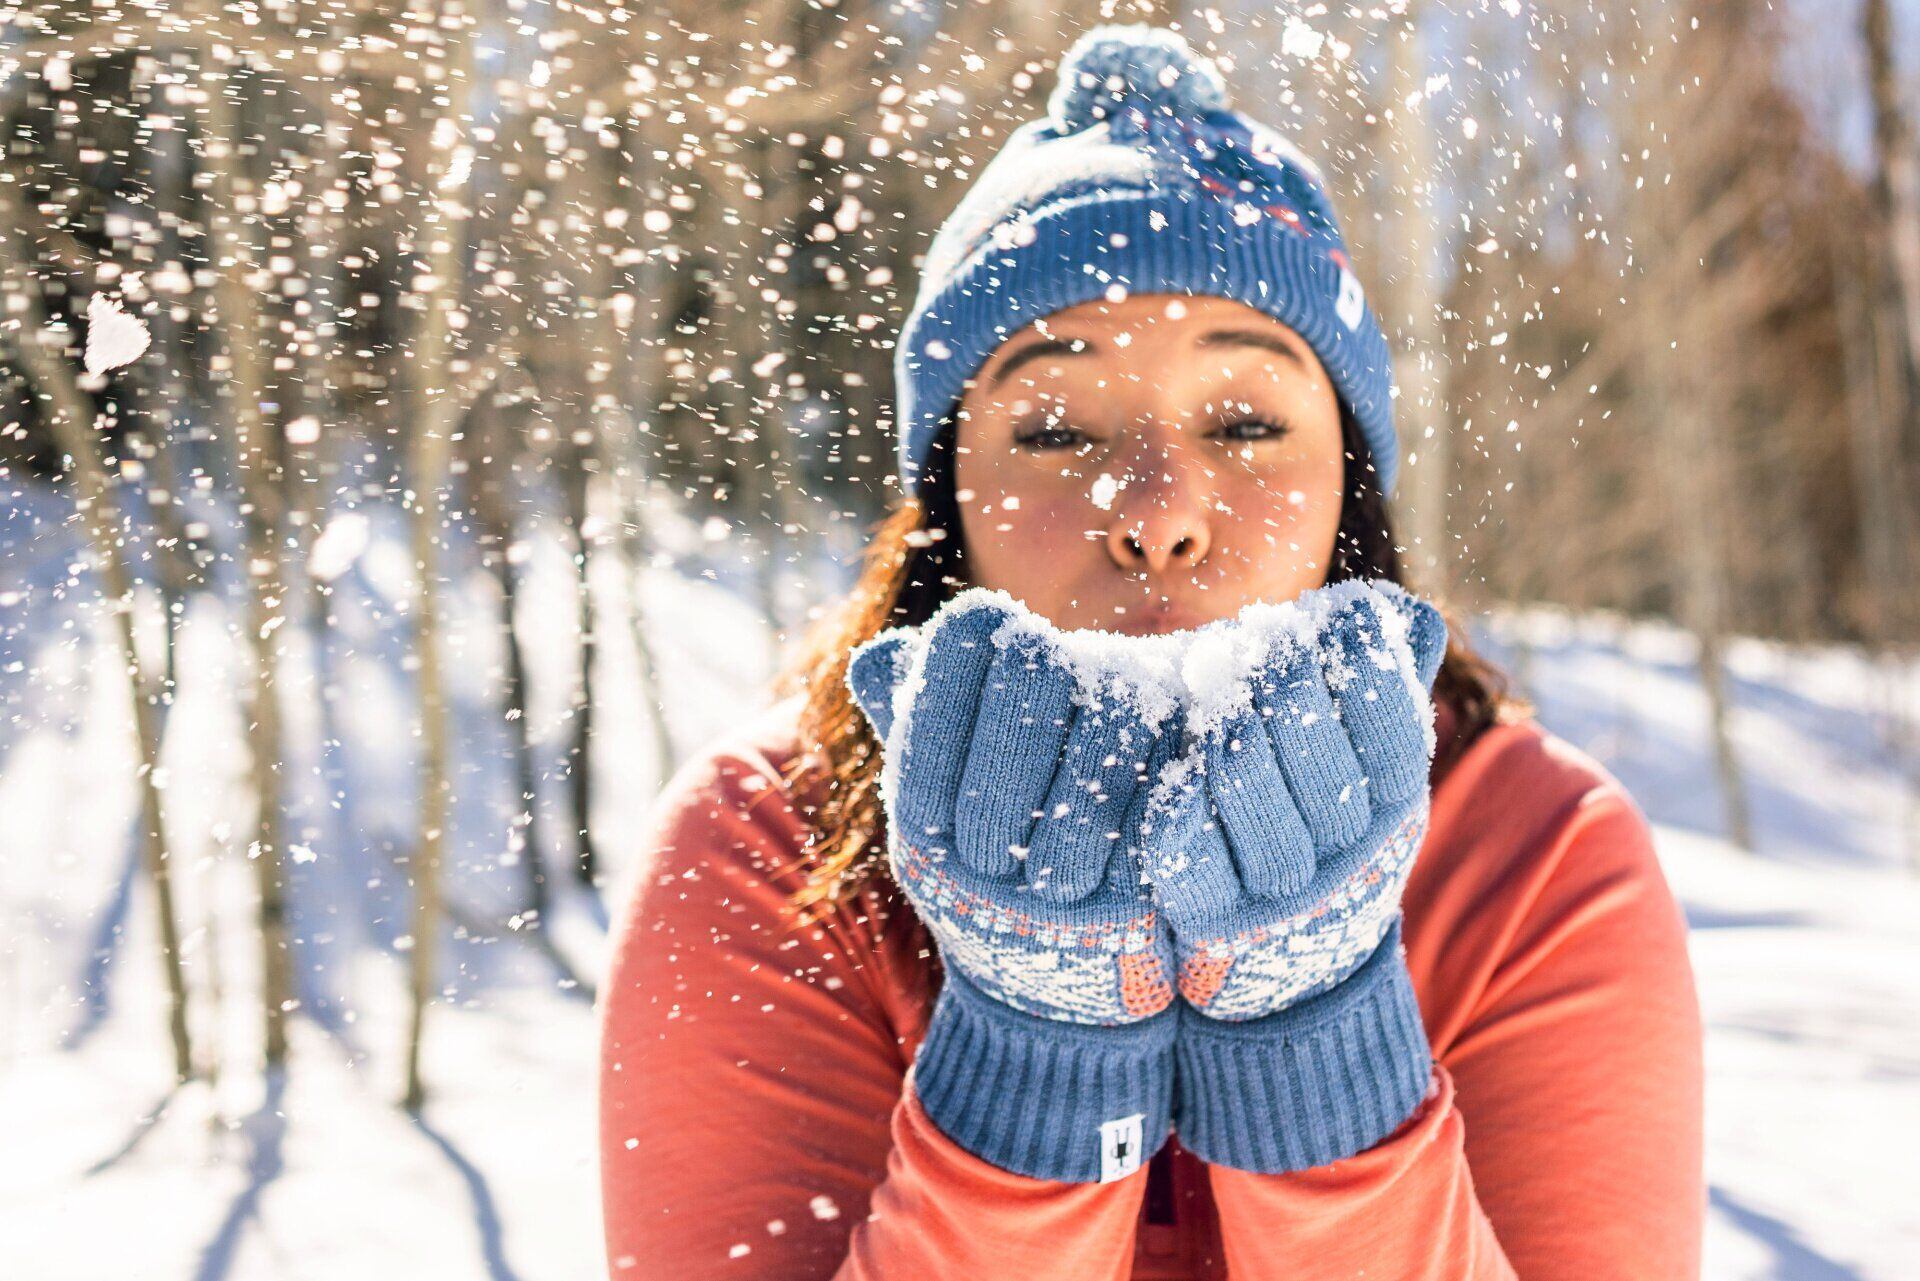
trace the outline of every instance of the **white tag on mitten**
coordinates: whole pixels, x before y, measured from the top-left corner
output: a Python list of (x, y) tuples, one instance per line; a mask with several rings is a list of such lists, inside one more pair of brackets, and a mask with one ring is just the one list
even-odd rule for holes
[(1139, 1169), (1143, 1160), (1143, 1114), (1137, 1114), (1104, 1122), (1100, 1125), (1101, 1183), (1110, 1182), (1124, 1177)]

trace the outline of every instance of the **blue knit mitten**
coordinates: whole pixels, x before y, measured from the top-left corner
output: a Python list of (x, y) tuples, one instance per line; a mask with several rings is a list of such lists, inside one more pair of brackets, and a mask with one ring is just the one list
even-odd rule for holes
[(1141, 655), (1098, 633), (1061, 633), (1003, 593), (971, 588), (918, 628), (890, 629), (853, 651), (847, 682), (884, 745), (882, 781), (893, 875), (938, 944), (947, 975), (913, 1069), (915, 1088), (928, 1117), (960, 1146), (1002, 1168), (1039, 1178), (1091, 1183), (1125, 1176), (1162, 1145), (1170, 1129), (1174, 1031), (1171, 940), (1140, 877), (1136, 834), (1151, 780), (1173, 756), (1177, 673), (1169, 662), (1160, 680)]
[(1386, 581), (1350, 581), (1307, 593), (1294, 603), (1247, 609), (1228, 626), (1207, 629), (1186, 653), (1185, 751), (1153, 787), (1145, 817), (1146, 875), (1175, 935), (1182, 1019), (1176, 1050), (1179, 1079), (1176, 1126), (1184, 1145), (1209, 1162), (1266, 1173), (1305, 1169), (1357, 1153), (1381, 1141), (1410, 1115), (1429, 1088), (1431, 1057), (1400, 943), (1400, 897), (1426, 829), (1434, 729), (1430, 689), (1445, 649), (1446, 627), (1436, 608)]

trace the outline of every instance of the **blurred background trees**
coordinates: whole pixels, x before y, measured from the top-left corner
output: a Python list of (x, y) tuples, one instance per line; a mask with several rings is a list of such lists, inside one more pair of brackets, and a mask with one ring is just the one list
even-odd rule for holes
[[(283, 1065), (296, 1011), (352, 1040), (292, 889), (323, 847), (360, 850), (356, 875), (394, 899), (365, 926), (405, 966), (412, 1032), (398, 1091), (417, 1108), (430, 1080), (419, 1059), (457, 935), (519, 940), (587, 998), (593, 963), (549, 923), (565, 913), (605, 927), (605, 794), (649, 794), (698, 743), (678, 729), (655, 654), (672, 600), (650, 590), (648, 570), (685, 561), (729, 576), (761, 625), (762, 671), (844, 582), (865, 530), (892, 502), (891, 346), (930, 233), (1013, 126), (1042, 112), (1055, 56), (1094, 20), (1170, 17), (1229, 65), (1239, 104), (1299, 136), (1323, 160), (1370, 294), (1396, 339), (1406, 468), (1401, 527), (1424, 584), (1478, 610), (1532, 602), (1672, 619), (1696, 637), (1729, 833), (1752, 844), (1721, 667), (1730, 636), (1855, 643), (1889, 656), (1886, 734), (1919, 776), (1908, 699), (1920, 558), (1920, 176), (1899, 5), (1865, 0), (1856, 15), (1743, 0), (1403, 0), (1375, 5), (1059, 7), (1028, 0), (330, 3), (11, 5), (0, 60), (5, 291), (0, 469), (14, 495), (57, 493), (84, 545), (70, 573), (111, 608), (139, 741), (142, 863), (153, 886), (177, 1075), (209, 1074), (237, 1044), (218, 1009), (250, 993), (265, 1063)], [(183, 893), (169, 852), (194, 764), (167, 750), (177, 692), (198, 678), (182, 629), (211, 609), (245, 677), (230, 690), (252, 767), (226, 855), (252, 885), (244, 920), (198, 874)], [(346, 756), (367, 701), (399, 696), (414, 817), (396, 837), (353, 828)], [(458, 846), (449, 837), (470, 779), (452, 694), (478, 630), (493, 635), (485, 690), (508, 800)], [(404, 537), (410, 585), (381, 620), (407, 684), (368, 687), (341, 628), (367, 622), (341, 590), (393, 538)], [(529, 566), (549, 547), (565, 555), (570, 649), (557, 667), (529, 656)], [(598, 735), (607, 646), (634, 662), (642, 745), (616, 756)], [(152, 344), (126, 364), (92, 373), (83, 358), (98, 303), (141, 321)], [(182, 973), (182, 938), (252, 936), (257, 974)], [(556, 743), (538, 739), (536, 701), (561, 705)], [(482, 894), (460, 869), (474, 857), (498, 874)]]

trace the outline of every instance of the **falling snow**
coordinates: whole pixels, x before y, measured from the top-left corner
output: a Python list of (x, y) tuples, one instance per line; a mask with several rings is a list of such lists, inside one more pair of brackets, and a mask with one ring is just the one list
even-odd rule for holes
[(88, 372), (96, 375), (133, 363), (147, 351), (151, 343), (151, 334), (143, 322), (125, 311), (119, 302), (97, 292), (89, 299), (87, 331), (84, 359)]
[[(12, 5), (0, 59), (8, 147), (0, 185), (0, 710), (0, 1273), (40, 1279), (441, 1275), (538, 1280), (605, 1273), (592, 1145), (596, 1012), (620, 904), (640, 876), (651, 805), (680, 769), (766, 709), (773, 675), (856, 595), (863, 556), (898, 501), (893, 375), (932, 237), (1013, 130), (1040, 116), (1070, 29), (1144, 7), (797, 0), (760, 6), (479, 3), (153, 5)], [(1709, 1281), (1904, 1278), (1920, 1245), (1908, 1177), (1920, 1131), (1920, 616), (1920, 456), (1909, 389), (1920, 384), (1920, 200), (1912, 190), (1914, 5), (1667, 1), (1391, 0), (1182, 10), (1274, 147), (1298, 147), (1324, 175), (1351, 242), (1341, 272), (1390, 334), (1405, 468), (1393, 501), (1395, 554), (1538, 703), (1543, 721), (1616, 770), (1655, 823), (1662, 866), (1685, 907), (1708, 1030)], [(954, 455), (992, 480), (961, 496), (960, 529), (911, 529), (896, 551), (952, 550), (973, 523), (1084, 519), (1086, 566), (1186, 486), (1203, 498), (1253, 468), (1268, 505), (1216, 515), (1233, 536), (1324, 564), (1306, 537), (1324, 493), (1294, 450), (1338, 417), (1310, 395), (1257, 408), (1293, 443), (1239, 447), (1186, 472), (1153, 455), (995, 455), (973, 440)], [(1185, 700), (1204, 732), (1245, 709), (1262, 668), (1310, 638), (1346, 585), (1156, 637), (1060, 627), (1007, 592), (975, 586), (946, 607), (994, 602), (1073, 673), (1082, 700), (1125, 698), (1154, 724)], [(731, 1222), (711, 1264), (749, 1274), (822, 1223), (853, 1231), (866, 1210), (796, 1185), (777, 1216)], [(1193, 382), (1214, 412), (1249, 391), (1139, 359), (1124, 376)], [(1148, 435), (1098, 404), (1073, 424), (1120, 446)], [(1009, 250), (1036, 241), (1025, 220), (979, 229)], [(656, 1260), (614, 1257), (616, 1275), (648, 1276)]]

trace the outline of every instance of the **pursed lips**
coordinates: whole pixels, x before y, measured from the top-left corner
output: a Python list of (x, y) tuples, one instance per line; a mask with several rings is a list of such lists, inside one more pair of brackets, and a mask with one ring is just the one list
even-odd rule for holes
[(1167, 605), (1150, 605), (1145, 607), (1129, 607), (1128, 612), (1118, 617), (1112, 625), (1112, 629), (1129, 635), (1160, 634), (1194, 628), (1207, 621), (1203, 616), (1183, 608)]

